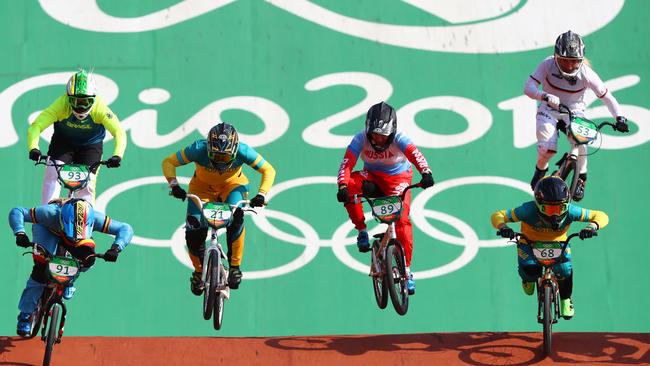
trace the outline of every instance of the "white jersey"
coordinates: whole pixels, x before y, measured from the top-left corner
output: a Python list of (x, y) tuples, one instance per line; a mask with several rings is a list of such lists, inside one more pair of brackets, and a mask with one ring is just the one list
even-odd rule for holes
[(540, 63), (534, 72), (530, 77), (541, 84), (544, 92), (555, 95), (560, 99), (561, 103), (565, 105), (574, 111), (584, 111), (586, 107), (584, 100), (584, 94), (587, 88), (591, 89), (598, 98), (602, 98), (606, 95), (608, 91), (602, 80), (588, 65), (584, 63), (575, 77), (571, 82), (562, 76), (554, 60), (554, 56), (549, 56)]

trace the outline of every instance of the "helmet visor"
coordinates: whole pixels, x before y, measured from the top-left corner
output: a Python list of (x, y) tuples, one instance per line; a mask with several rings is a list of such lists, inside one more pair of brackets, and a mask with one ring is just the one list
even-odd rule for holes
[(567, 74), (573, 75), (578, 72), (583, 62), (583, 58), (573, 58), (556, 56), (557, 64), (561, 71)]
[(235, 156), (233, 154), (220, 152), (208, 152), (208, 155), (211, 160), (212, 161), (216, 163), (228, 163), (234, 160)]
[(69, 96), (68, 99), (71, 106), (75, 111), (86, 111), (90, 109), (94, 103), (95, 99), (94, 97), (90, 96), (79, 97), (75, 96)]
[(545, 204), (537, 203), (537, 207), (541, 213), (547, 216), (560, 216), (567, 212), (568, 208), (568, 203)]

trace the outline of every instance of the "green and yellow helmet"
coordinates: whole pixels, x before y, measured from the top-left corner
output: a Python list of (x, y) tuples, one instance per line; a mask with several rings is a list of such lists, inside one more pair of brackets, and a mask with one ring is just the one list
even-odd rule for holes
[(207, 138), (207, 153), (211, 163), (219, 172), (223, 172), (232, 166), (237, 154), (239, 142), (238, 134), (234, 126), (227, 123), (219, 123), (210, 129)]
[(84, 120), (90, 112), (95, 101), (96, 93), (96, 85), (93, 75), (82, 69), (81, 70), (72, 75), (68, 81), (66, 89), (67, 89), (68, 101), (76, 118), (80, 120)]

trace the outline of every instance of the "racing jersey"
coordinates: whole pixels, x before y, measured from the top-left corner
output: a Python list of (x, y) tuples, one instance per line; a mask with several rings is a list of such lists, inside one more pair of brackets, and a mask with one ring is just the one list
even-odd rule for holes
[(381, 152), (375, 151), (367, 139), (365, 130), (356, 134), (347, 148), (339, 170), (337, 181), (338, 185), (347, 184), (350, 174), (360, 156), (364, 164), (364, 170), (372, 172), (379, 172), (391, 175), (396, 175), (402, 173), (411, 169), (411, 163), (414, 164), (420, 173), (429, 167), (425, 157), (413, 143), (411, 139), (401, 132), (397, 132), (393, 141), (387, 149)]
[(585, 61), (574, 79), (564, 77), (559, 70), (554, 60), (554, 56), (549, 56), (540, 63), (534, 72), (529, 77), (538, 84), (541, 84), (543, 91), (557, 96), (563, 104), (573, 111), (584, 111), (586, 107), (584, 100), (584, 94), (587, 88), (591, 89), (599, 99), (608, 96), (604, 101), (614, 117), (620, 115), (618, 102), (613, 97), (601, 79)]
[(164, 159), (162, 165), (163, 173), (169, 182), (176, 178), (176, 167), (194, 162), (196, 167), (194, 178), (207, 184), (214, 185), (224, 185), (238, 180), (243, 184), (249, 183), (242, 171), (242, 166), (246, 164), (262, 174), (261, 183), (259, 189), (259, 193), (264, 195), (269, 191), (275, 178), (275, 169), (254, 149), (245, 143), (240, 141), (235, 159), (231, 166), (225, 171), (221, 173), (216, 169), (212, 167), (207, 152), (207, 142), (204, 138), (196, 141), (190, 145), (170, 155)]
[(601, 211), (586, 209), (571, 203), (569, 205), (566, 217), (556, 231), (543, 221), (534, 201), (524, 202), (521, 206), (512, 209), (496, 211), (491, 218), (493, 226), (498, 229), (510, 222), (521, 222), (521, 232), (532, 241), (562, 241), (566, 240), (568, 231), (572, 222), (590, 222), (596, 224), (598, 229), (602, 229), (608, 224), (609, 220), (607, 214)]
[(39, 137), (43, 130), (53, 124), (54, 130), (53, 136), (74, 146), (85, 146), (102, 142), (108, 130), (115, 139), (114, 155), (122, 157), (126, 147), (126, 135), (117, 117), (103, 101), (100, 97), (96, 96), (90, 112), (83, 121), (78, 120), (74, 115), (66, 93), (55, 100), (50, 106), (43, 110), (33, 123), (28, 127), (28, 150), (38, 148)]
[[(25, 232), (25, 222), (42, 225), (49, 229), (52, 234), (60, 237), (67, 242), (65, 235), (62, 230), (60, 220), (61, 205), (57, 202), (31, 208), (17, 207), (12, 209), (9, 214), (9, 224), (15, 234), (19, 232)], [(93, 231), (98, 231), (115, 236), (114, 244), (118, 246), (120, 251), (124, 249), (130, 242), (133, 236), (133, 230), (129, 224), (113, 220), (108, 216), (101, 212), (95, 210)]]

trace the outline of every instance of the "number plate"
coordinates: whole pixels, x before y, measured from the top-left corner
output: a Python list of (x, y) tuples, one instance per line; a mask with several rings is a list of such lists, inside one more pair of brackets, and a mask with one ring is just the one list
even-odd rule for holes
[(209, 202), (204, 205), (203, 211), (203, 215), (206, 220), (208, 224), (216, 228), (227, 226), (232, 216), (232, 211), (228, 203)]
[(581, 118), (575, 118), (570, 125), (570, 129), (573, 136), (576, 141), (580, 144), (588, 143), (592, 141), (596, 138), (598, 132), (597, 127), (595, 123), (589, 120)]
[(533, 244), (533, 254), (537, 260), (544, 264), (548, 264), (553, 262), (557, 260), (562, 254), (562, 243), (556, 242), (537, 242)]
[(48, 264), (49, 270), (52, 276), (57, 277), (75, 277), (79, 270), (77, 266), (78, 265), (76, 261), (72, 259), (63, 257), (54, 257)]
[(75, 187), (81, 185), (88, 177), (89, 173), (88, 168), (84, 165), (66, 165), (61, 168), (59, 175), (64, 184), (71, 187)]
[(402, 203), (398, 196), (392, 196), (390, 197), (379, 198), (374, 200), (373, 199), (371, 204), (372, 208), (373, 215), (382, 222), (390, 222), (394, 221), (398, 218), (401, 213), (402, 207)]

